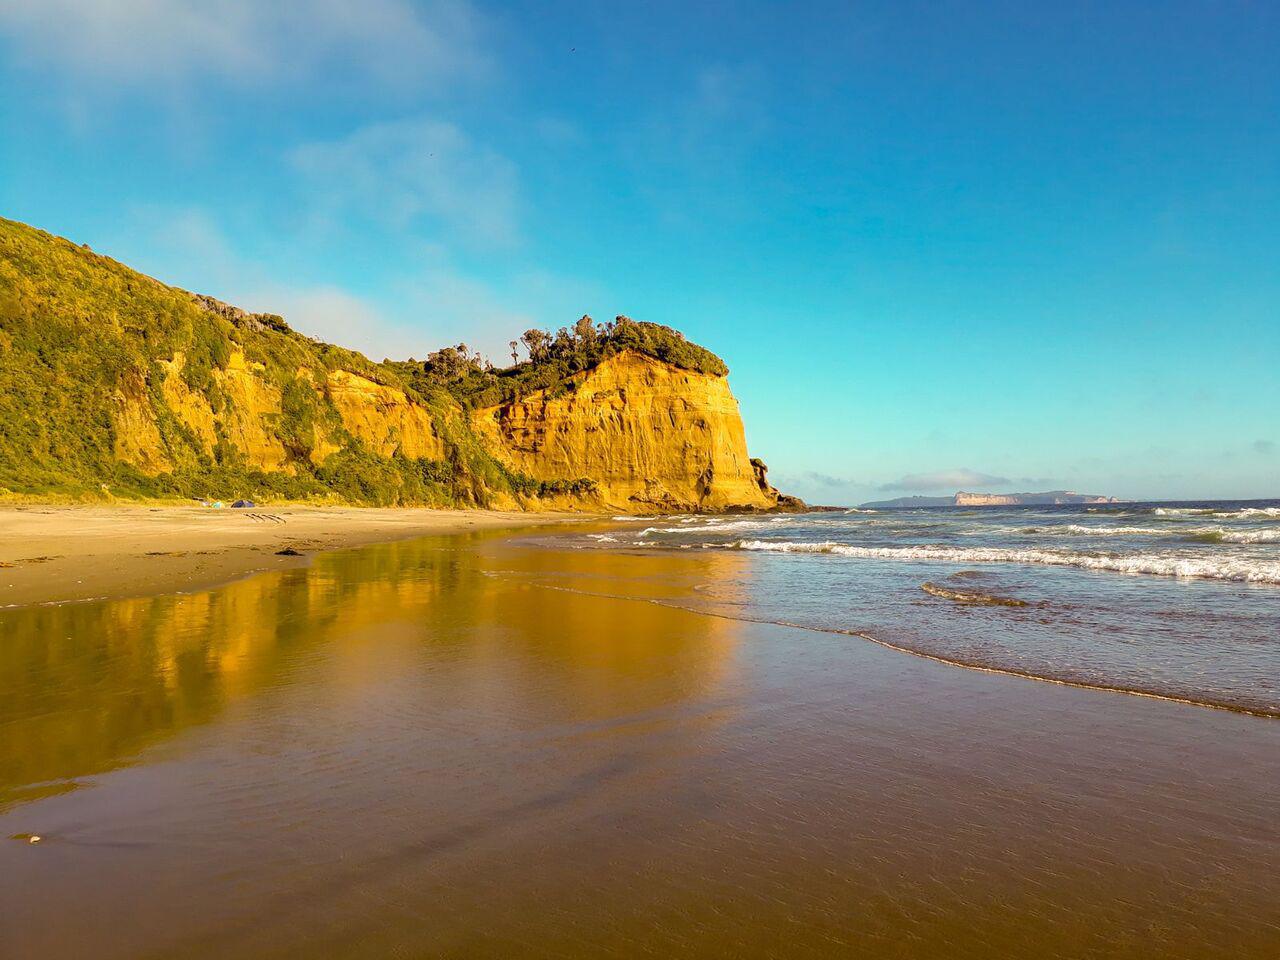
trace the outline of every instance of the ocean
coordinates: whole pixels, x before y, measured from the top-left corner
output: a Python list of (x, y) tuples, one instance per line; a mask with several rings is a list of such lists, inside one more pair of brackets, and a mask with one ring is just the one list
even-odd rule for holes
[(616, 527), (582, 536), (582, 547), (635, 551), (713, 551), (751, 554), (754, 560), (730, 577), (691, 585), (675, 584), (663, 601), (703, 612), (845, 634), (963, 666), (1280, 717), (1280, 500), (844, 511), (768, 516), (617, 518)]
[[(1266, 505), (1187, 507), (633, 519), (440, 535), (325, 553), (207, 590), (0, 609), (0, 956), (109, 960), (441, 957), (830, 959), (1141, 957), (1145, 960), (1272, 960), (1279, 937), (1280, 723), (1256, 714), (1274, 710), (1279, 586), (1266, 579), (1277, 521)], [(1071, 681), (1074, 687), (957, 667), (900, 651)], [(1231, 710), (1082, 689), (1123, 686)]]

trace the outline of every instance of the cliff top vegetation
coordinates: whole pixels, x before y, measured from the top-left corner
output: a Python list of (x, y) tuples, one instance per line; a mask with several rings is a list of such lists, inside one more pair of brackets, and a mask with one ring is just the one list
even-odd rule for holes
[[(714, 376), (727, 376), (728, 368), (716, 354), (688, 340), (674, 328), (621, 316), (608, 323), (597, 323), (585, 315), (571, 327), (561, 327), (554, 335), (542, 329), (531, 329), (509, 344), (513, 365), (499, 369), (463, 344), (433, 352), (425, 361), (406, 361), (389, 364), (419, 389), (432, 385), (442, 386), (467, 406), (484, 407), (504, 403), (543, 389), (556, 389), (575, 374), (591, 369), (608, 358), (628, 350), (647, 355), (677, 367)], [(520, 348), (524, 348), (528, 359), (520, 361)]]

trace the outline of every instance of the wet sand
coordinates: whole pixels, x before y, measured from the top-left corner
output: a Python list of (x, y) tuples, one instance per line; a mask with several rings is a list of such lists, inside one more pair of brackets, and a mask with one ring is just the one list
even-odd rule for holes
[[(1280, 722), (962, 670), (827, 633), (715, 617), (644, 601), (708, 583), (752, 585), (753, 556), (702, 551), (654, 555), (563, 550), (543, 531), (513, 539), (491, 532), (431, 537), (318, 555), (311, 565), (249, 577), (206, 592), (0, 611), (0, 957), (11, 958), (571, 957), (1174, 958), (1273, 958), (1280, 939)], [(2, 837), (40, 834), (38, 845)]]
[[(525, 526), (574, 519), (573, 514), (534, 514), (500, 511), (288, 506), (241, 509), (188, 506), (89, 506), (25, 505), (0, 507), (0, 607), (131, 596), (208, 588), (251, 573), (303, 565), (307, 556), (322, 551), (436, 533)], [(279, 555), (276, 551), (291, 549), (303, 556)]]

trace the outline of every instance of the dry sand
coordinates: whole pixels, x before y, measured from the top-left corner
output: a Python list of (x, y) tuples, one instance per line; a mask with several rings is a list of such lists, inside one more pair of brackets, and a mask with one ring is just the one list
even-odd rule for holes
[[(218, 509), (195, 506), (90, 506), (25, 505), (0, 508), (0, 607), (151, 594), (210, 587), (254, 572), (306, 563), (309, 553), (424, 535), (580, 520), (582, 515), (388, 508), (268, 506), (251, 509)], [(290, 547), (302, 556), (280, 556), (277, 551)]]

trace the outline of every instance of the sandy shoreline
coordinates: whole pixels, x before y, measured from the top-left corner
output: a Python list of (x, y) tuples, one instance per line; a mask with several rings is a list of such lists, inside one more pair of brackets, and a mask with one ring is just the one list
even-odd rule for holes
[(5, 957), (226, 960), (417, 955), (550, 958), (617, 956), (931, 959), (935, 957), (1273, 959), (1280, 881), (1274, 869), (1280, 726), (1233, 714), (959, 669), (835, 634), (708, 615), (654, 601), (687, 597), (704, 583), (764, 589), (756, 556), (726, 551), (572, 550), (476, 536), (474, 547), (448, 551), (431, 538), (313, 557), (308, 566), (187, 595), (7, 610), (0, 665), (0, 937)]
[[(431, 534), (535, 525), (583, 519), (582, 515), (391, 508), (268, 506), (251, 509), (214, 509), (195, 506), (101, 506), (23, 505), (0, 508), (0, 607), (146, 595), (214, 586), (255, 572), (305, 564), (312, 553)], [(277, 555), (286, 547), (298, 551), (302, 556)]]

